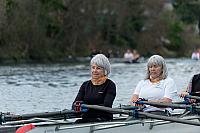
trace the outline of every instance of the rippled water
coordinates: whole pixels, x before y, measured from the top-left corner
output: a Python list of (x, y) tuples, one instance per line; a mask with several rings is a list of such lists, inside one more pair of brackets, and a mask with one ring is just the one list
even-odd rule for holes
[[(75, 97), (77, 93), (82, 82), (90, 78), (89, 63), (87, 64), (70, 65), (62, 64), (30, 65), (4, 66), (0, 66), (0, 103), (0, 112), (11, 112), (19, 114), (24, 113), (42, 112), (49, 111), (55, 111), (62, 110), (66, 108), (69, 109), (71, 108), (71, 104)], [(115, 107), (120, 104), (126, 104), (129, 100), (133, 91), (137, 84), (139, 80), (143, 79), (145, 74), (145, 68), (146, 62), (142, 63), (134, 64), (112, 63), (112, 73), (109, 77), (117, 84), (117, 96), (114, 102)], [(189, 59), (166, 59), (169, 72), (169, 76), (173, 78), (176, 82), (177, 86), (180, 91), (186, 87), (192, 75), (200, 72), (200, 61), (193, 61)]]

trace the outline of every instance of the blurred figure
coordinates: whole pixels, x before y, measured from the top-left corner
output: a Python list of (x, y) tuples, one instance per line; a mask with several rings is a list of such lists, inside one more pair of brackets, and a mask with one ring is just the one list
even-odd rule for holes
[(109, 49), (107, 53), (106, 52), (106, 57), (109, 58), (113, 58), (114, 57), (112, 49)]
[(133, 59), (133, 54), (131, 50), (130, 49), (126, 49), (128, 50), (124, 53), (124, 57), (125, 63), (132, 63)]
[(200, 58), (200, 54), (198, 50), (199, 49), (195, 49), (192, 54), (191, 59), (195, 60), (199, 60)]
[(92, 50), (92, 51), (90, 55), (91, 60), (95, 55), (96, 55), (100, 53), (101, 52), (98, 52), (95, 48), (93, 49)]
[(137, 63), (139, 58), (140, 58), (140, 55), (137, 50), (134, 49), (133, 52), (133, 60), (132, 61), (133, 63)]

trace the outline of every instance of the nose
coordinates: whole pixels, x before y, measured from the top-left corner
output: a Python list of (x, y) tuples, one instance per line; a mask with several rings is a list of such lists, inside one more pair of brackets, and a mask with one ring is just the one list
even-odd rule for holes
[(95, 67), (91, 69), (93, 70), (91, 71), (96, 72), (97, 70), (97, 68)]

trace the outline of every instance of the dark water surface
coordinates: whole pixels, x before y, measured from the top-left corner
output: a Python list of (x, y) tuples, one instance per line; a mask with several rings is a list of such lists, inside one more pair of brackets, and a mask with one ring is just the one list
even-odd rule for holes
[[(51, 111), (55, 111), (62, 110), (66, 108), (69, 109), (71, 108), (71, 104), (75, 97), (77, 93), (82, 82), (89, 79), (90, 77), (89, 63), (87, 64), (70, 65), (62, 64), (30, 65), (4, 66), (0, 66), (0, 112), (12, 112), (18, 114), (25, 113), (29, 113)], [(146, 62), (142, 63), (134, 64), (112, 63), (112, 72), (110, 78), (116, 83), (117, 87), (117, 96), (114, 103), (115, 107), (120, 104), (127, 104), (131, 96), (131, 95), (139, 80), (143, 79), (145, 75), (145, 68)], [(180, 91), (186, 88), (187, 84), (192, 76), (192, 75), (200, 72), (200, 61), (195, 61), (185, 58), (180, 59), (166, 59), (169, 72), (169, 76), (173, 78), (175, 81), (179, 90)]]

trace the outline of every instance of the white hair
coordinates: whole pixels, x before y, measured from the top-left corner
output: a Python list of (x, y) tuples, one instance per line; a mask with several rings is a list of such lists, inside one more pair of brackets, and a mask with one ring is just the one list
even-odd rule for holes
[(100, 67), (104, 68), (105, 72), (105, 75), (107, 75), (111, 72), (111, 68), (110, 63), (108, 59), (105, 55), (101, 54), (99, 54), (95, 55), (92, 59), (91, 58), (90, 65), (95, 64)]
[(147, 63), (147, 69), (146, 73), (147, 71), (145, 79), (149, 79), (150, 77), (149, 67), (156, 65), (156, 66), (160, 66), (162, 69), (162, 76), (161, 74), (162, 78), (162, 79), (166, 79), (168, 75), (168, 71), (167, 68), (166, 63), (163, 57), (159, 55), (154, 55), (150, 57)]

